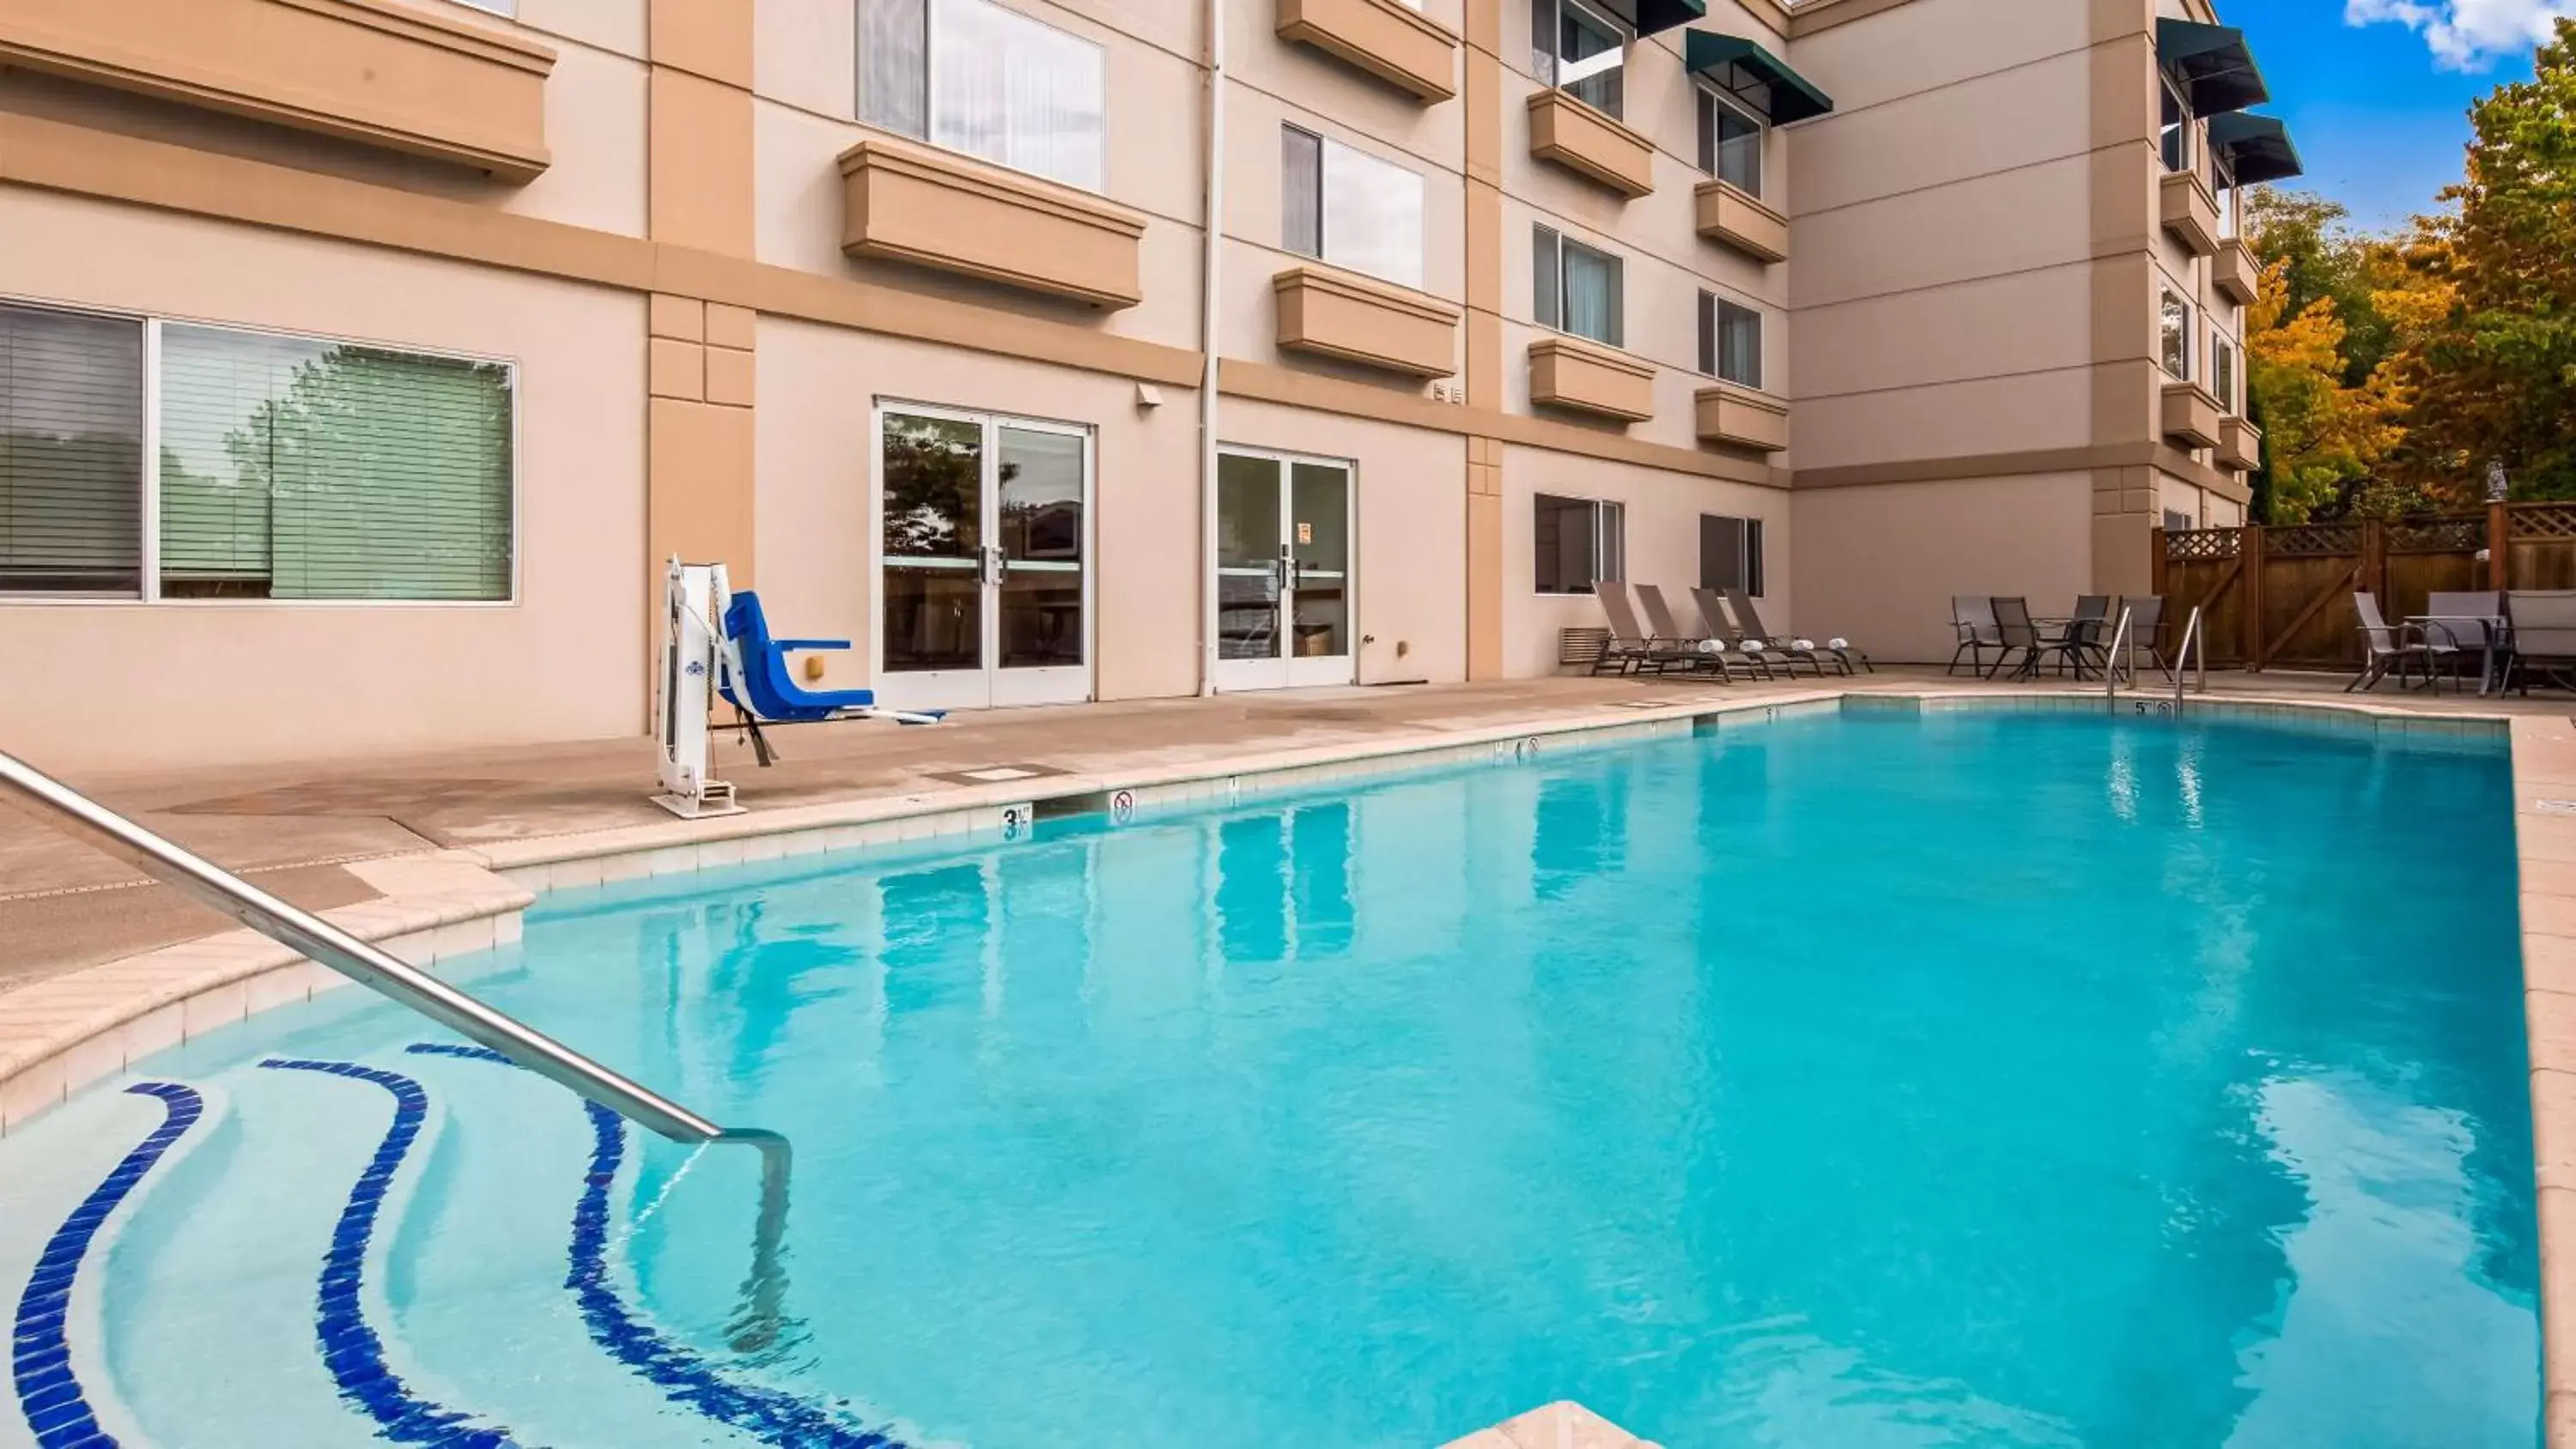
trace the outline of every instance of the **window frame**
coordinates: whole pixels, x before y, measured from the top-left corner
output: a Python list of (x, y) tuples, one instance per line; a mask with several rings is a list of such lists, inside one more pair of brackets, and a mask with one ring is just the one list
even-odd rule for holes
[[(1705, 175), (1722, 180), (1756, 199), (1763, 198), (1768, 172), (1767, 157), (1770, 123), (1708, 81), (1695, 79), (1695, 123), (1699, 129), (1699, 168)], [(1718, 137), (1713, 108), (1724, 108), (1754, 126), (1755, 185), (1746, 187), (1723, 176), (1718, 163), (1723, 144)]]
[[(1410, 166), (1336, 139), (1295, 120), (1282, 120), (1280, 249), (1290, 255), (1308, 258), (1351, 273), (1417, 292), (1424, 290), (1428, 279), (1429, 184), (1427, 178)], [(1411, 178), (1415, 186), (1416, 250), (1412, 277), (1393, 277), (1330, 255), (1332, 229), (1326, 177), (1331, 149), (1338, 148), (1366, 161), (1395, 170)], [(1311, 179), (1316, 248), (1312, 251), (1302, 250), (1289, 233), (1288, 187), (1290, 178), (1286, 140), (1292, 134), (1312, 143), (1313, 171)]]
[(2211, 368), (2208, 381), (2209, 389), (2221, 405), (2223, 411), (2232, 416), (2239, 414), (2240, 409), (2237, 397), (2240, 349), (2232, 338), (2218, 329), (2213, 323), (2210, 329), (2211, 345)]
[[(1543, 14), (1549, 22), (1544, 73), (1536, 77), (1548, 89), (1571, 92), (1571, 85), (1614, 70), (1621, 73), (1620, 104), (1616, 110), (1593, 107), (1624, 123), (1625, 99), (1625, 75), (1630, 51), (1638, 39), (1632, 28), (1604, 7), (1581, 0), (1532, 0), (1533, 17)], [(1583, 62), (1570, 62), (1562, 55), (1563, 13), (1569, 7), (1618, 42), (1613, 48)], [(1590, 68), (1569, 78), (1566, 73), (1568, 64), (1587, 64)], [(1594, 104), (1578, 95), (1574, 98), (1589, 106)], [(1533, 60), (1539, 58), (1534, 45)], [(1615, 62), (1603, 59), (1615, 56)]]
[[(1533, 323), (1546, 330), (1625, 351), (1625, 259), (1619, 254), (1569, 237), (1562, 228), (1543, 221), (1533, 223), (1532, 271), (1533, 275)], [(1566, 251), (1570, 246), (1609, 263), (1617, 285), (1612, 312), (1612, 338), (1597, 338), (1563, 326), (1566, 313)], [(1554, 319), (1547, 317), (1540, 303), (1541, 269), (1538, 257), (1540, 233), (1552, 239)]]
[(2220, 222), (2219, 233), (2222, 240), (2237, 238), (2241, 235), (2241, 210), (2238, 186), (2228, 159), (2215, 147), (2210, 149), (2208, 174)]
[[(139, 587), (135, 593), (61, 593), (0, 591), (0, 605), (283, 609), (424, 608), (487, 610), (517, 608), (524, 599), (524, 432), (527, 410), (523, 368), (519, 359), (359, 336), (177, 314), (63, 303), (0, 291), (0, 305), (136, 323), (142, 327), (142, 458), (138, 482), (140, 517), (138, 545)], [(510, 430), (510, 552), (507, 595), (497, 599), (275, 598), (163, 595), (161, 575), (161, 483), (162, 331), (165, 324), (299, 341), (356, 347), (505, 369), (512, 399)]]
[[(2169, 67), (2158, 67), (2158, 76), (2161, 92), (2158, 137), (2158, 154), (2165, 171), (2169, 173), (2194, 171), (2197, 164), (2195, 143), (2198, 118), (2193, 111), (2188, 91)], [(2169, 123), (2164, 120), (2162, 108), (2166, 102), (2179, 117), (2179, 122)]]
[[(1699, 293), (1698, 322), (1700, 333), (1697, 361), (1703, 364), (1697, 370), (1703, 375), (1744, 391), (1765, 392), (1763, 347), (1764, 315), (1761, 309), (1736, 302), (1711, 290), (1701, 289)], [(1730, 311), (1752, 317), (1755, 343), (1751, 381), (1729, 375), (1724, 371), (1726, 323)]]
[(1738, 566), (1735, 572), (1745, 581), (1740, 585), (1748, 596), (1756, 600), (1767, 600), (1767, 570), (1764, 564), (1765, 522), (1761, 517), (1701, 513), (1697, 543), (1699, 553), (1697, 573), (1702, 587), (1722, 588), (1726, 586), (1708, 583), (1707, 550), (1709, 523), (1732, 524)]
[(1099, 59), (1101, 109), (1096, 161), (1100, 184), (1096, 188), (949, 145), (935, 138), (939, 114), (938, 56), (942, 9), (954, 0), (923, 0), (919, 77), (921, 85), (922, 125), (918, 134), (867, 117), (867, 58), (865, 48), (866, 23), (860, 11), (867, 0), (848, 0), (855, 21), (851, 51), (855, 83), (850, 118), (858, 124), (923, 144), (948, 154), (1091, 195), (1107, 197), (1110, 151), (1109, 78), (1109, 47), (1104, 43), (1000, 0), (980, 1), (1088, 47)]
[[(2159, 335), (2158, 363), (2161, 371), (2173, 381), (2194, 382), (2194, 355), (2197, 350), (2192, 344), (2194, 325), (2193, 306), (2170, 282), (2161, 285), (2158, 317)], [(2178, 360), (2180, 371), (2176, 370), (2173, 360)]]
[[(1533, 491), (1533, 554), (1532, 595), (1542, 598), (1568, 598), (1597, 596), (1597, 582), (1622, 578), (1625, 560), (1625, 501)], [(1536, 547), (1538, 511), (1550, 503), (1581, 506), (1589, 511), (1591, 534), (1591, 558), (1588, 577), (1580, 588), (1542, 588), (1537, 579), (1538, 551)], [(1610, 533), (1605, 522), (1616, 521), (1618, 536), (1614, 546), (1604, 547)], [(1618, 562), (1619, 572), (1605, 571), (1605, 563)], [(1562, 508), (1557, 511), (1573, 512), (1573, 508)]]

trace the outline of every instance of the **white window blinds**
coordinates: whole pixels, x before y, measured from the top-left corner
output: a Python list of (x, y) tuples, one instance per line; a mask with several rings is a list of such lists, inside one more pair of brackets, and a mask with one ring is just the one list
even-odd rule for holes
[(160, 524), (161, 587), (164, 595), (306, 599), (499, 600), (509, 598), (513, 524), (513, 398), (509, 371), (500, 365), (290, 337), (167, 324), (162, 333)]
[(957, 151), (1089, 190), (1105, 187), (1105, 55), (1099, 46), (988, 0), (857, 0), (859, 119)]
[(0, 592), (135, 593), (140, 585), (142, 443), (144, 410), (143, 325), (133, 320), (0, 306)]

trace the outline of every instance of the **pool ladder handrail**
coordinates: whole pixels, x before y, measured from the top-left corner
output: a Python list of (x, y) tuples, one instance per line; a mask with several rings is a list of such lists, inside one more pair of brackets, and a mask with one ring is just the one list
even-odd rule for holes
[(312, 913), (285, 902), (6, 753), (0, 750), (0, 781), (15, 804), (191, 898), (562, 1086), (576, 1095), (676, 1143), (739, 1143), (762, 1152), (762, 1202), (746, 1320), (735, 1341), (762, 1346), (775, 1336), (782, 1285), (779, 1260), (792, 1155), (787, 1138), (774, 1132), (718, 1125)]
[(2174, 712), (2178, 718), (2182, 711), (2186, 683), (2192, 679), (2191, 665), (2194, 659), (2198, 661), (2196, 692), (2206, 694), (2206, 637), (2203, 628), (2203, 609), (2194, 605), (2188, 616), (2185, 633), (2175, 660), (2174, 679)]
[(2115, 700), (2120, 680), (2119, 664), (2123, 645), (2127, 650), (2128, 675), (2133, 685), (2135, 680), (2135, 640), (2132, 628), (2132, 609), (2123, 603), (2113, 635), (2104, 651), (2104, 673), (2106, 685), (2106, 700)]

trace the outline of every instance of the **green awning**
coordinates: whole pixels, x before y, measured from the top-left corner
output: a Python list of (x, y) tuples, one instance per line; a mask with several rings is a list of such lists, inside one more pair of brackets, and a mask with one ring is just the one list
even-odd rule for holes
[(1685, 33), (1685, 69), (1703, 77), (1778, 125), (1792, 123), (1830, 112), (1834, 108), (1831, 99), (1751, 39), (1694, 30)]
[(2175, 70), (2186, 83), (2194, 115), (2205, 117), (2242, 110), (2270, 99), (2267, 86), (2238, 28), (2159, 18), (2157, 34), (2158, 62)]
[(2208, 123), (2208, 139), (2211, 149), (2226, 158), (2238, 185), (2266, 183), (2303, 175), (2303, 165), (2281, 119), (2233, 111), (2212, 117)]
[(1705, 18), (1705, 0), (1603, 0), (1603, 4), (1619, 19), (1630, 25), (1638, 36), (1650, 35)]

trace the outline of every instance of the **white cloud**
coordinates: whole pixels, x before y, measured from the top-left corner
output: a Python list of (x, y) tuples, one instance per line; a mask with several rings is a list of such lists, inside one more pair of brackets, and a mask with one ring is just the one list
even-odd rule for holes
[(2535, 46), (2549, 37), (2555, 19), (2576, 17), (2576, 0), (2346, 0), (2344, 21), (2353, 27), (2386, 21), (2402, 24), (2421, 33), (2440, 66), (2465, 71), (2484, 69), (2502, 54)]

